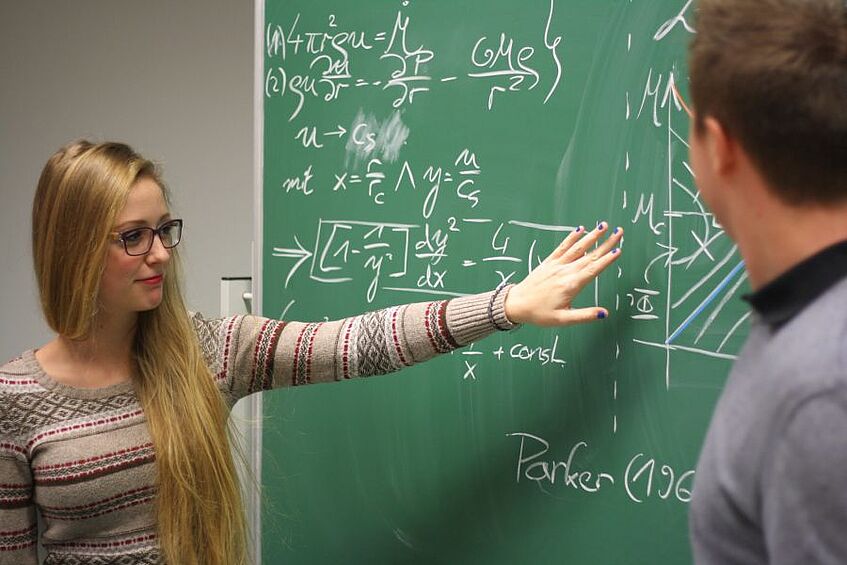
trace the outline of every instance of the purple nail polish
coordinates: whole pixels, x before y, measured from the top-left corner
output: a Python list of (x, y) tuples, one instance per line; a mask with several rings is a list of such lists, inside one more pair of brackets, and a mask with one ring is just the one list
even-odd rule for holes
[(616, 248), (611, 251), (612, 254), (616, 254), (621, 250), (618, 248)]
[(578, 226), (575, 231), (577, 233), (581, 232), (584, 228), (583, 226)]
[(597, 228), (598, 230), (602, 230), (604, 226), (604, 221), (603, 223), (602, 221), (598, 223)]
[(613, 232), (611, 233), (616, 234), (618, 233), (620, 228), (616, 227), (613, 231)]
[(606, 312), (604, 311), (599, 311), (597, 314), (597, 318), (600, 319), (605, 319), (606, 317)]

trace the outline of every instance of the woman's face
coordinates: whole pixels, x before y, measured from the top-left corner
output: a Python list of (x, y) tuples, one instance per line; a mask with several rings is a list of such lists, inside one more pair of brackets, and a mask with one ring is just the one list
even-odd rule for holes
[[(155, 235), (150, 251), (143, 255), (131, 256), (127, 254), (122, 241), (114, 241), (109, 247), (100, 287), (100, 305), (107, 313), (119, 315), (132, 312), (146, 311), (157, 307), (162, 301), (165, 269), (170, 258), (170, 251), (163, 246), (159, 237)], [(141, 177), (132, 188), (125, 206), (111, 231), (124, 233), (135, 228), (144, 227), (157, 228), (171, 217), (160, 186), (151, 178)]]

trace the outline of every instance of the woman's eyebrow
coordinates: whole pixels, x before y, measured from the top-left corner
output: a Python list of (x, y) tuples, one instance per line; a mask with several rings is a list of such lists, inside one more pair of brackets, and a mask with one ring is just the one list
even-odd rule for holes
[[(114, 229), (116, 231), (120, 231), (123, 229), (135, 227), (147, 227), (148, 223), (144, 220), (137, 219), (135, 220), (129, 220), (121, 223), (117, 225)], [(171, 213), (169, 212), (161, 216), (155, 225), (159, 225), (167, 220), (171, 218)]]

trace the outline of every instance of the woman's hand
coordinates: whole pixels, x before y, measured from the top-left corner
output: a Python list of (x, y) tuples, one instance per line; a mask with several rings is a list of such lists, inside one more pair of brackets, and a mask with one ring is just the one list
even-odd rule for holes
[(623, 235), (622, 228), (616, 228), (602, 244), (592, 249), (600, 237), (608, 228), (608, 224), (600, 222), (595, 230), (588, 232), (581, 226), (569, 234), (549, 256), (521, 282), (511, 288), (505, 302), (505, 312), (508, 319), (515, 323), (529, 323), (541, 326), (554, 326), (576, 324), (604, 318), (609, 314), (606, 309), (598, 307), (573, 309), (571, 305), (581, 290), (620, 256), (619, 244)]

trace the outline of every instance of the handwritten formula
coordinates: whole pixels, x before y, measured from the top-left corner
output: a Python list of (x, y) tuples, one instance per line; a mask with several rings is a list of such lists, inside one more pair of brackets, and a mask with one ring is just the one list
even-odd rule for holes
[[(515, 488), (562, 489), (590, 497), (613, 491), (631, 503), (686, 504), (695, 477), (690, 457), (649, 442), (667, 432), (663, 418), (676, 411), (675, 395), (717, 389), (744, 336), (750, 317), (738, 301), (747, 281), (738, 252), (699, 195), (688, 156), (685, 45), (694, 33), (692, 1), (643, 2), (626, 0), (603, 7), (549, 0), (521, 4), (512, 15), (508, 6), (491, 7), (492, 17), (479, 4), (440, 6), (413, 1), (380, 3), (368, 11), (327, 8), (278, 10), (265, 19), (260, 91), (265, 101), (264, 208), (275, 223), (266, 229), (263, 244), (265, 313), (279, 317), (336, 317), (330, 306), (307, 304), (303, 288), (336, 306), (339, 295), (358, 306), (349, 313), (396, 303), (464, 296), (523, 279), (572, 231), (604, 220), (625, 230), (622, 259), (583, 292), (579, 306), (602, 305), (610, 310), (610, 319), (585, 329), (520, 330), (475, 343), (449, 355), (450, 379), (468, 391), (496, 382), (508, 386), (543, 378), (568, 383), (601, 409), (603, 443), (636, 432), (651, 440), (619, 456), (613, 466), (595, 457), (596, 436), (558, 444), (544, 432), (521, 424), (489, 441), (509, 445)], [(687, 369), (698, 362), (709, 368), (702, 376)]]

